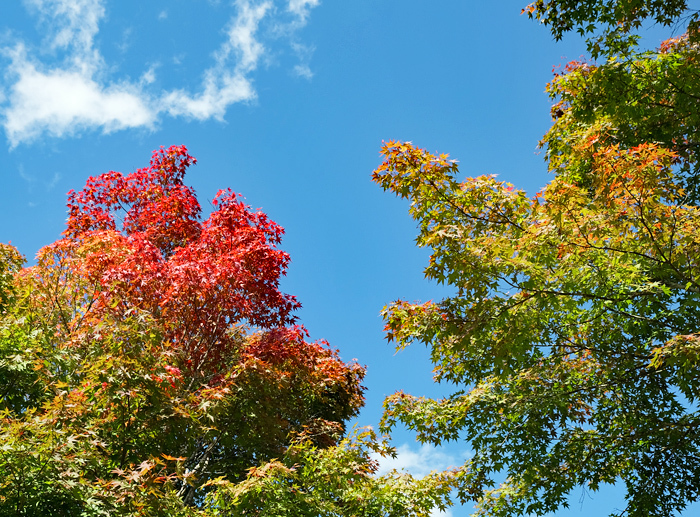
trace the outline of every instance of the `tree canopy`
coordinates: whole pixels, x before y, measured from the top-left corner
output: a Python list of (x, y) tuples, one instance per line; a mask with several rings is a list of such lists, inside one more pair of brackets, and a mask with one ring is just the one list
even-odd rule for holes
[[(700, 499), (700, 331), (700, 164), (698, 148), (698, 14), (683, 0), (537, 0), (522, 11), (549, 28), (556, 40), (575, 30), (586, 38), (591, 58), (568, 63), (549, 83), (553, 124), (541, 141), (553, 180), (533, 197), (494, 176), (463, 178), (456, 162), (405, 142), (388, 142), (373, 181), (407, 200), (419, 228), (418, 245), (432, 250), (425, 276), (451, 287), (454, 294), (439, 302), (415, 303), (399, 300), (384, 308), (387, 337), (400, 348), (417, 341), (429, 346), (437, 380), (454, 385), (453, 394), (436, 400), (399, 392), (386, 399), (382, 433), (404, 424), (431, 445), (464, 438), (473, 453), (462, 467), (418, 479), (394, 472), (378, 477), (376, 456), (395, 452), (370, 430), (347, 431), (363, 404), (363, 366), (345, 361), (326, 341), (312, 341), (296, 317), (299, 301), (279, 288), (291, 258), (280, 248), (283, 229), (230, 190), (219, 191), (206, 218), (193, 190), (183, 180), (194, 159), (183, 145), (155, 151), (149, 166), (128, 174), (109, 172), (89, 179), (82, 190), (68, 194), (68, 221), (63, 237), (42, 249), (31, 267), (11, 245), (0, 245), (0, 515), (99, 516), (425, 516), (450, 504), (452, 490), (462, 502), (475, 502), (479, 516), (542, 515), (566, 506), (572, 489), (596, 490), (607, 483), (624, 487), (627, 505), (619, 515), (667, 517)], [(639, 49), (638, 30), (646, 23), (688, 27), (653, 50)]]
[[(448, 155), (434, 155), (407, 142), (389, 142), (381, 149), (385, 160), (372, 176), (379, 185), (410, 201), (410, 213), (419, 225), (418, 245), (432, 250), (425, 276), (452, 287), (455, 294), (439, 302), (415, 303), (399, 300), (384, 309), (387, 337), (401, 348), (418, 341), (429, 346), (437, 380), (455, 384), (453, 395), (436, 400), (399, 392), (387, 398), (382, 426), (388, 432), (401, 423), (416, 432), (419, 440), (434, 444), (465, 438), (474, 454), (457, 472), (459, 499), (476, 502), (478, 516), (542, 515), (568, 505), (569, 492), (579, 487), (596, 492), (604, 483), (624, 486), (627, 503), (620, 516), (675, 515), (700, 497), (700, 416), (697, 405), (700, 387), (700, 240), (700, 210), (698, 206), (697, 110), (698, 72), (695, 13), (688, 13), (686, 2), (550, 2), (536, 2), (523, 11), (548, 25), (557, 40), (570, 30), (593, 34), (588, 41), (592, 56), (603, 62), (574, 61), (556, 74), (548, 89), (553, 98), (553, 125), (542, 141), (553, 180), (533, 197), (490, 175), (465, 179)], [(690, 32), (664, 42), (657, 51), (637, 50), (635, 31), (646, 18), (668, 26), (684, 15)]]
[(687, 0), (643, 0), (637, 1), (615, 0), (536, 0), (522, 10), (529, 18), (537, 20), (549, 28), (556, 40), (562, 39), (567, 32), (575, 31), (586, 39), (588, 50), (593, 58), (626, 52), (635, 47), (639, 40), (638, 31), (646, 21), (667, 27), (674, 26), (682, 17), (692, 32), (696, 32), (698, 20), (698, 11), (690, 11)]
[[(182, 145), (156, 151), (149, 166), (129, 174), (111, 172), (89, 179), (82, 191), (69, 193), (67, 227), (62, 238), (39, 251), (35, 265), (22, 268), (24, 260), (12, 246), (0, 246), (0, 515), (84, 516), (93, 515), (252, 515), (246, 508), (247, 487), (259, 496), (258, 483), (270, 476), (269, 484), (290, 494), (306, 494), (306, 504), (315, 497), (324, 505), (394, 505), (407, 515), (425, 515), (436, 503), (444, 505), (450, 476), (441, 475), (420, 485), (408, 478), (387, 476), (385, 482), (372, 481), (377, 497), (370, 500), (365, 492), (376, 465), (369, 453), (381, 449), (376, 439), (341, 440), (347, 422), (363, 404), (363, 366), (344, 362), (326, 342), (309, 342), (307, 332), (296, 320), (297, 300), (278, 289), (290, 259), (279, 247), (283, 230), (260, 211), (253, 211), (230, 190), (220, 191), (212, 202), (213, 212), (205, 219), (193, 190), (182, 182), (187, 168), (196, 162)], [(331, 499), (319, 497), (318, 479), (303, 477), (306, 471), (339, 484), (356, 482), (357, 493), (334, 492)], [(285, 461), (284, 475), (299, 471), (299, 479), (273, 478)], [(262, 499), (267, 509), (254, 515), (272, 515), (276, 503)], [(439, 489), (428, 495), (425, 485)]]

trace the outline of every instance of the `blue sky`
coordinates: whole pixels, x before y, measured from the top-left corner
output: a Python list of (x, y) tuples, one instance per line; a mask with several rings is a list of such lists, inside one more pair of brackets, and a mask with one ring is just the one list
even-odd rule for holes
[[(313, 337), (327, 339), (346, 358), (368, 365), (367, 406), (358, 421), (362, 425), (377, 424), (384, 397), (398, 389), (431, 396), (445, 392), (433, 383), (426, 351), (416, 346), (398, 354), (384, 341), (379, 310), (394, 299), (423, 300), (442, 297), (446, 292), (422, 279), (428, 253), (414, 247), (415, 226), (407, 214), (407, 206), (370, 182), (371, 171), (380, 163), (379, 150), (383, 140), (409, 140), (432, 151), (450, 153), (467, 176), (491, 173), (533, 194), (549, 180), (544, 163), (535, 146), (549, 126), (549, 101), (543, 90), (555, 66), (584, 55), (584, 46), (575, 36), (555, 44), (546, 29), (519, 14), (528, 1), (468, 2), (461, 0), (355, 0), (348, 2), (324, 0), (28, 0), (3, 2), (0, 8), (0, 211), (0, 242), (10, 241), (31, 260), (40, 247), (57, 240), (65, 222), (65, 192), (82, 187), (87, 177), (111, 170), (129, 172), (146, 165), (154, 148), (184, 143), (199, 162), (187, 176), (205, 206), (220, 188), (230, 187), (287, 229), (283, 247), (293, 259), (283, 290), (297, 296), (304, 306), (299, 315)], [(420, 471), (430, 464), (440, 468), (467, 452), (464, 443), (436, 452), (417, 446), (408, 432), (395, 435), (405, 463)], [(572, 510), (560, 515), (580, 515), (621, 504), (614, 494), (578, 503), (579, 493), (572, 495)]]

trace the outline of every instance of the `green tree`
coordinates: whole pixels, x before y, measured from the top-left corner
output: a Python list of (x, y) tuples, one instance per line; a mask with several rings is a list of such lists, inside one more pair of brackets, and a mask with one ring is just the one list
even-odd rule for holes
[(588, 50), (593, 58), (612, 56), (627, 53), (638, 44), (640, 37), (636, 31), (647, 21), (667, 27), (674, 26), (682, 17), (693, 33), (698, 27), (698, 11), (690, 11), (687, 0), (641, 0), (637, 1), (619, 0), (536, 0), (523, 9), (521, 13), (527, 13), (530, 18), (537, 20), (549, 28), (556, 40), (560, 40), (568, 32), (575, 31), (586, 39)]
[(591, 158), (594, 151), (613, 145), (628, 149), (644, 143), (652, 143), (673, 151), (677, 178), (685, 188), (685, 203), (697, 204), (700, 200), (698, 181), (700, 177), (700, 142), (697, 137), (700, 121), (696, 107), (700, 94), (700, 48), (687, 33), (664, 41), (656, 51), (637, 51), (612, 57), (601, 63), (579, 61), (570, 63), (552, 80), (547, 89), (555, 102), (552, 108), (553, 125), (540, 143), (546, 150), (550, 169), (558, 175), (565, 175), (574, 181), (584, 181), (591, 171)]
[(335, 517), (339, 516), (366, 517), (394, 516), (399, 517), (428, 517), (435, 508), (445, 509), (450, 503), (449, 498), (454, 479), (454, 472), (434, 473), (416, 480), (410, 474), (393, 472), (380, 476), (376, 476), (377, 464), (372, 458), (372, 453), (383, 456), (391, 455), (395, 452), (384, 443), (380, 442), (371, 430), (356, 432), (342, 440), (337, 446), (319, 450), (307, 436), (299, 436), (281, 459), (250, 470), (246, 480), (237, 484), (221, 483), (218, 490), (211, 495), (215, 515), (234, 517), (254, 515), (264, 517)]
[(204, 221), (194, 191), (182, 182), (187, 168), (196, 162), (182, 146), (156, 151), (149, 166), (126, 175), (112, 172), (88, 179), (84, 190), (69, 193), (67, 228), (62, 238), (39, 251), (35, 266), (22, 268), (25, 259), (11, 246), (0, 244), (0, 516), (174, 516), (280, 515), (281, 509), (305, 508), (304, 515), (426, 515), (433, 506), (446, 504), (453, 476), (438, 474), (419, 480), (395, 474), (375, 479), (372, 452), (392, 453), (369, 433), (343, 439), (346, 423), (363, 405), (363, 366), (344, 362), (326, 342), (309, 342), (306, 330), (295, 322), (296, 299), (278, 290), (290, 257), (278, 247), (283, 230), (262, 212), (251, 210), (230, 191), (220, 191), (214, 199), (214, 212)]
[[(418, 245), (432, 249), (425, 276), (452, 287), (455, 294), (437, 303), (415, 304), (400, 300), (384, 308), (387, 336), (400, 348), (417, 341), (429, 346), (437, 380), (457, 385), (453, 394), (439, 401), (398, 392), (386, 400), (382, 427), (387, 432), (400, 423), (415, 431), (421, 441), (436, 444), (464, 438), (475, 453), (456, 473), (460, 500), (477, 502), (477, 514), (500, 516), (543, 514), (566, 506), (569, 493), (580, 486), (595, 492), (602, 484), (619, 484), (626, 489), (627, 506), (620, 515), (642, 516), (675, 514), (700, 497), (700, 414), (697, 407), (700, 384), (700, 211), (698, 205), (697, 102), (699, 69), (697, 60), (696, 13), (689, 13), (685, 2), (560, 1), (532, 3), (525, 12), (549, 25), (556, 39), (572, 29), (588, 35), (591, 53), (603, 62), (572, 62), (548, 85), (555, 102), (552, 111), (554, 125), (542, 141), (554, 179), (534, 198), (491, 176), (461, 179), (457, 163), (405, 143), (391, 142), (383, 147), (385, 162), (373, 173), (376, 183), (411, 202), (409, 211), (419, 226)], [(670, 40), (653, 53), (637, 50), (635, 30), (646, 18), (669, 26), (685, 15), (689, 33)]]

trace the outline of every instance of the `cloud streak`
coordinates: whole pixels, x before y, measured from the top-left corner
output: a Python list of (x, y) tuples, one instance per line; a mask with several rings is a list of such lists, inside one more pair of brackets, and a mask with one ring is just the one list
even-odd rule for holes
[(48, 38), (50, 46), (54, 49), (75, 49), (75, 63), (79, 66), (97, 64), (100, 60), (99, 55), (93, 48), (94, 37), (99, 32), (99, 23), (106, 13), (101, 0), (27, 0), (26, 2), (30, 9), (38, 13), (40, 21), (44, 29), (48, 31)]
[[(261, 35), (261, 25), (265, 20), (275, 27), (285, 26), (284, 34), (277, 32), (276, 41), (286, 37), (296, 50), (299, 44), (292, 40), (294, 33), (307, 23), (311, 9), (319, 4), (319, 0), (289, 0), (278, 6), (271, 0), (237, 0), (233, 6), (233, 12), (223, 30), (223, 40), (212, 56), (208, 67), (202, 71), (200, 85), (194, 92), (181, 88), (155, 92), (155, 70), (152, 66), (139, 81), (109, 79), (111, 69), (105, 62), (95, 42), (105, 15), (105, 0), (27, 0), (26, 5), (37, 17), (40, 28), (46, 33), (42, 52), (30, 48), (22, 41), (0, 50), (4, 58), (9, 60), (0, 94), (0, 121), (11, 147), (36, 140), (44, 135), (59, 137), (75, 136), (85, 131), (98, 130), (104, 133), (137, 128), (154, 129), (164, 116), (201, 120), (223, 120), (228, 109), (233, 104), (252, 100), (257, 98), (252, 76), (268, 52)], [(311, 78), (307, 62), (301, 64), (304, 73), (296, 73)], [(283, 23), (274, 18), (285, 12), (287, 17)], [(167, 17), (161, 13), (158, 18), (162, 21)]]
[(379, 456), (375, 454), (374, 459), (378, 461), (379, 465), (378, 475), (382, 475), (394, 470), (402, 472), (406, 472), (416, 477), (423, 477), (429, 474), (433, 471), (442, 471), (462, 463), (455, 457), (439, 449), (426, 444), (421, 445), (419, 448), (415, 449), (408, 444), (404, 444), (396, 448), (396, 458)]
[(287, 7), (287, 10), (291, 13), (296, 16), (301, 23), (306, 23), (308, 17), (312, 8), (316, 7), (320, 4), (320, 0), (289, 0)]
[[(228, 106), (235, 103), (253, 99), (255, 92), (248, 75), (256, 69), (259, 61), (265, 50), (264, 46), (255, 38), (260, 22), (273, 7), (270, 1), (256, 4), (246, 1), (237, 2), (238, 14), (230, 23), (227, 32), (228, 38), (215, 54), (216, 64), (205, 72), (201, 93), (193, 96), (182, 90), (178, 90), (167, 94), (163, 97), (160, 109), (173, 116), (184, 116), (201, 120), (212, 118), (222, 120)], [(229, 65), (235, 59), (235, 65)]]
[[(464, 463), (464, 457), (458, 458), (438, 448), (425, 444), (415, 448), (408, 444), (404, 444), (396, 448), (396, 457), (384, 457), (378, 454), (372, 454), (373, 459), (380, 465), (376, 475), (383, 475), (393, 471), (407, 473), (419, 478), (425, 477), (433, 471), (443, 471)], [(449, 510), (441, 511), (436, 509), (430, 514), (434, 517), (450, 517), (454, 515)]]

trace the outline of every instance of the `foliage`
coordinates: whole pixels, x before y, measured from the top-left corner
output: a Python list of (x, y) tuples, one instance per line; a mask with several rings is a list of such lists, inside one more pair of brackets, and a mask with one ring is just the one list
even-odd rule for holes
[(278, 283), (289, 262), (288, 255), (276, 247), (280, 242), (283, 230), (259, 211), (253, 212), (229, 190), (219, 192), (212, 202), (215, 209), (206, 221), (199, 222), (201, 210), (193, 191), (182, 182), (186, 169), (194, 160), (181, 146), (155, 152), (150, 166), (125, 176), (114, 171), (88, 180), (84, 191), (69, 193), (69, 216), (64, 239), (42, 251), (39, 258), (41, 264), (55, 266), (78, 255), (82, 275), (86, 281), (100, 287), (97, 293), (86, 293), (93, 315), (108, 312), (121, 314), (133, 307), (145, 310), (164, 326), (165, 338), (176, 347), (180, 364), (190, 372), (205, 376), (216, 374), (220, 363), (237, 347), (236, 333), (230, 333), (230, 325), (243, 322), (268, 329), (294, 323), (295, 319), (291, 314), (299, 305), (295, 298), (279, 292)]
[(575, 31), (586, 38), (588, 50), (592, 57), (609, 56), (629, 52), (640, 39), (635, 33), (646, 20), (665, 26), (670, 26), (686, 14), (692, 31), (698, 28), (698, 11), (689, 12), (687, 0), (641, 0), (635, 1), (619, 0), (537, 0), (522, 10), (529, 18), (538, 20), (549, 28), (556, 40), (560, 40), (566, 32)]
[(585, 181), (591, 170), (591, 156), (596, 151), (615, 144), (627, 149), (649, 142), (674, 151), (678, 176), (686, 191), (685, 202), (695, 204), (699, 202), (698, 180), (700, 173), (698, 129), (700, 122), (696, 107), (700, 92), (700, 77), (698, 70), (700, 47), (685, 34), (662, 43), (657, 51), (635, 53), (623, 58), (612, 58), (601, 64), (593, 64), (580, 61), (569, 63), (562, 72), (557, 74), (548, 86), (548, 91), (556, 102), (552, 108), (554, 124), (541, 143), (546, 148), (550, 168), (559, 175), (563, 174), (575, 181)]
[[(454, 287), (455, 295), (437, 303), (414, 304), (399, 300), (384, 310), (388, 338), (403, 347), (416, 340), (429, 346), (437, 380), (456, 384), (457, 390), (446, 399), (434, 400), (398, 393), (386, 399), (383, 427), (386, 432), (401, 423), (416, 431), (420, 441), (438, 444), (464, 436), (474, 453), (457, 474), (459, 498), (478, 502), (477, 515), (541, 515), (567, 505), (568, 492), (581, 485), (595, 492), (602, 484), (623, 483), (629, 505), (622, 513), (633, 516), (671, 515), (700, 497), (700, 418), (696, 404), (699, 396), (700, 246), (700, 208), (681, 203), (686, 196), (672, 169), (679, 156), (650, 142), (629, 148), (611, 145), (587, 149), (589, 172), (585, 186), (571, 179), (566, 165), (544, 190), (532, 198), (490, 175), (458, 181), (458, 165), (444, 156), (435, 156), (408, 143), (390, 142), (383, 147), (385, 161), (374, 173), (375, 182), (411, 202), (410, 213), (419, 225), (418, 245), (433, 249), (425, 276)], [(508, 481), (494, 489), (495, 482), (506, 477)]]
[(1, 318), (0, 337), (0, 515), (203, 515), (219, 483), (234, 484), (247, 478), (249, 470), (286, 453), (293, 436), (305, 433), (309, 446), (320, 450), (335, 446), (347, 420), (356, 415), (363, 402), (363, 367), (339, 360), (338, 352), (323, 342), (308, 342), (306, 331), (295, 323), (296, 300), (278, 289), (290, 258), (278, 248), (283, 230), (260, 212), (253, 212), (230, 191), (218, 192), (211, 215), (204, 221), (193, 190), (183, 184), (184, 171), (195, 161), (181, 146), (155, 152), (150, 166), (128, 175), (112, 172), (88, 180), (84, 190), (69, 193), (69, 215), (65, 237), (38, 252), (36, 265), (20, 269), (23, 260), (11, 246), (0, 247)]
[(433, 473), (421, 479), (414, 479), (408, 474), (391, 473), (383, 476), (374, 476), (378, 465), (371, 455), (391, 455), (394, 451), (378, 441), (370, 429), (343, 439), (336, 447), (320, 450), (304, 435), (300, 436), (287, 451), (281, 460), (275, 460), (259, 468), (250, 469), (246, 480), (238, 484), (217, 480), (213, 482), (220, 488), (212, 494), (212, 507), (218, 510), (213, 514), (231, 517), (253, 515), (275, 517), (288, 516), (292, 517), (377, 516), (428, 517), (434, 507), (444, 509), (449, 505), (448, 497), (453, 481), (453, 472)]
[[(624, 485), (628, 504), (620, 516), (673, 515), (700, 498), (700, 416), (697, 405), (700, 388), (700, 248), (700, 165), (698, 157), (698, 14), (684, 1), (538, 0), (522, 10), (549, 27), (556, 40), (574, 29), (586, 39), (592, 60), (571, 61), (548, 85), (554, 123), (541, 142), (554, 179), (533, 198), (492, 176), (460, 179), (458, 166), (445, 155), (435, 156), (408, 143), (391, 142), (383, 147), (385, 161), (374, 173), (375, 182), (411, 202), (410, 213), (419, 225), (418, 245), (433, 250), (425, 276), (454, 288), (454, 295), (436, 303), (415, 304), (400, 300), (384, 309), (387, 335), (400, 348), (417, 341), (429, 346), (437, 380), (455, 384), (454, 394), (438, 401), (398, 392), (387, 399), (382, 427), (387, 432), (400, 423), (416, 431), (420, 440), (436, 444), (464, 437), (475, 452), (455, 476), (461, 501), (476, 501), (478, 515), (541, 515), (567, 505), (567, 497), (576, 486), (595, 491), (605, 484)], [(649, 21), (665, 26), (687, 24), (687, 33), (667, 40), (655, 51), (638, 50), (640, 28)]]
[(24, 259), (15, 248), (9, 245), (0, 243), (0, 315), (4, 312), (7, 306), (11, 302), (14, 293), (13, 286), (13, 282), (14, 276), (24, 262)]

